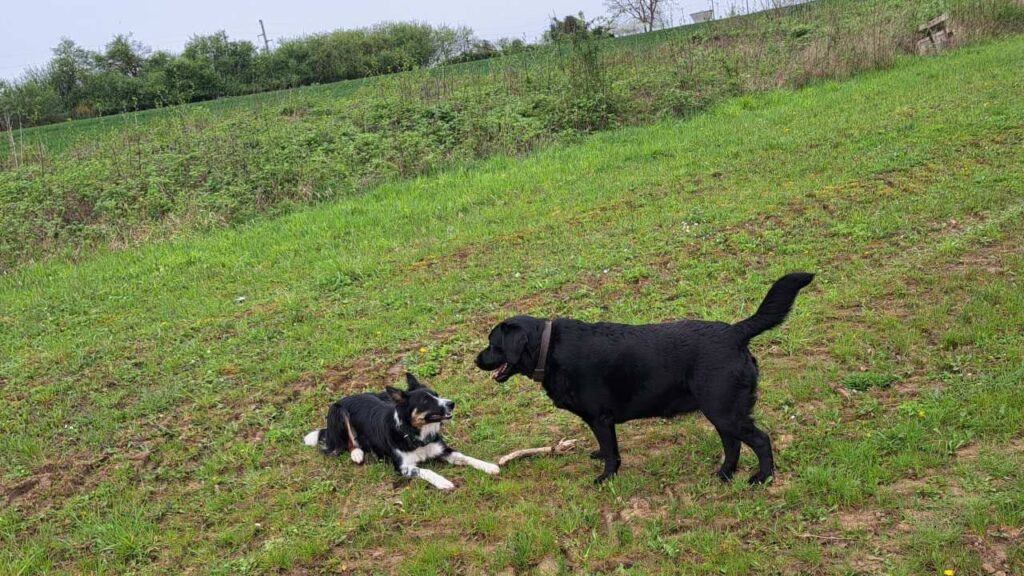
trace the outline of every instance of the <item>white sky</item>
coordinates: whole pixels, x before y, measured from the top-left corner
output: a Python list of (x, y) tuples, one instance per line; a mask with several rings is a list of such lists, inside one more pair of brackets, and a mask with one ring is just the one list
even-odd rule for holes
[[(433, 24), (464, 25), (471, 27), (479, 37), (492, 40), (502, 37), (516, 37), (533, 41), (545, 30), (552, 14), (562, 16), (583, 11), (588, 19), (605, 14), (604, 0), (522, 0), (518, 2), (501, 2), (482, 0), (379, 0), (375, 2), (292, 0), (176, 0), (96, 0), (89, 2), (62, 0), (33, 0), (22, 2), (6, 2), (0, 20), (0, 78), (14, 79), (30, 67), (44, 67), (51, 55), (50, 49), (64, 36), (91, 50), (99, 50), (117, 33), (133, 33), (135, 39), (152, 48), (180, 52), (189, 36), (225, 30), (231, 38), (248, 40), (260, 44), (258, 19), (263, 18), (271, 40), (336, 29), (367, 26), (382, 21), (419, 21)], [(683, 15), (708, 8), (711, 0), (676, 0), (672, 21), (683, 24)], [(743, 5), (743, 0), (715, 0), (717, 13), (730, 1)]]

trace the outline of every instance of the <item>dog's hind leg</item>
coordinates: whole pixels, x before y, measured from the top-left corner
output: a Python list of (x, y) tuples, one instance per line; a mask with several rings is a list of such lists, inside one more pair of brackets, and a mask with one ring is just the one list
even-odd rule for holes
[(365, 456), (363, 451), (358, 443), (356, 434), (351, 425), (349, 414), (348, 415), (347, 411), (342, 413), (342, 418), (347, 435), (347, 448), (350, 454), (350, 459), (357, 464), (362, 464)]
[(747, 419), (740, 427), (739, 438), (753, 450), (758, 457), (759, 471), (748, 479), (750, 484), (759, 484), (765, 482), (774, 475), (774, 463), (770, 438), (762, 431), (756, 427), (751, 419)]
[(723, 482), (727, 482), (731, 480), (736, 470), (738, 463), (741, 443), (737, 437), (721, 428), (715, 428), (720, 436), (725, 456), (722, 465), (717, 471), (717, 475)]
[(620, 467), (621, 461), (617, 444), (614, 422), (608, 417), (601, 416), (593, 419), (585, 419), (598, 441), (599, 449), (597, 453), (601, 455), (604, 462), (604, 469), (601, 475), (595, 479), (595, 484), (602, 483), (615, 475)]
[(500, 473), (500, 468), (495, 464), (479, 460), (465, 455), (459, 452), (453, 451), (447, 454), (443, 457), (446, 462), (456, 465), (467, 465), (473, 468), (492, 475)]

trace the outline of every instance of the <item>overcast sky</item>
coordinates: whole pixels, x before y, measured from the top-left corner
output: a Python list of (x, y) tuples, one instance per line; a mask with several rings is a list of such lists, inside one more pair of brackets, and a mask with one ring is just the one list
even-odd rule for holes
[[(588, 19), (605, 14), (604, 0), (522, 0), (515, 2), (456, 0), (379, 0), (370, 2), (293, 0), (176, 0), (95, 0), (91, 2), (60, 0), (6, 1), (0, 23), (0, 78), (14, 79), (28, 68), (44, 66), (61, 37), (69, 37), (86, 48), (99, 50), (117, 33), (133, 33), (135, 39), (152, 48), (179, 52), (190, 36), (225, 30), (232, 39), (246, 39), (258, 44), (259, 18), (263, 19), (270, 39), (290, 37), (342, 28), (362, 27), (383, 21), (422, 21), (434, 24), (463, 25), (471, 27), (480, 37), (492, 40), (502, 37), (516, 37), (534, 41), (545, 28), (552, 14), (565, 15), (583, 10)], [(711, 0), (678, 0), (673, 20), (679, 24), (683, 14), (708, 8)], [(729, 0), (716, 0), (716, 7)]]

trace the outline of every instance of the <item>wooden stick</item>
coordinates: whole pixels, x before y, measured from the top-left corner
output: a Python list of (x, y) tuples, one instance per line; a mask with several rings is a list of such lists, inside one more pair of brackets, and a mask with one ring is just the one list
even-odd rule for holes
[(517, 458), (538, 454), (564, 454), (570, 452), (575, 449), (577, 439), (568, 439), (562, 438), (556, 445), (536, 448), (532, 448), (517, 450), (499, 458), (497, 463), (500, 467)]
[(819, 535), (807, 533), (803, 533), (798, 536), (805, 538), (812, 538), (825, 540), (846, 541), (856, 541), (856, 538), (841, 537), (837, 536)]

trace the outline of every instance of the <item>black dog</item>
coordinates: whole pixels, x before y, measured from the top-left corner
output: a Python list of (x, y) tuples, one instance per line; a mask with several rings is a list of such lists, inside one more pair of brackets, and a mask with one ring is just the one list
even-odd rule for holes
[(406, 373), (407, 392), (389, 386), (384, 393), (367, 393), (348, 396), (332, 404), (328, 412), (326, 428), (312, 431), (303, 438), (306, 445), (317, 446), (327, 455), (336, 455), (343, 449), (348, 451), (353, 462), (360, 464), (364, 461), (364, 450), (391, 461), (397, 472), (406, 477), (420, 477), (442, 491), (455, 488), (451, 482), (435, 472), (417, 467), (419, 463), (438, 458), (455, 465), (467, 465), (490, 474), (496, 474), (500, 471), (497, 465), (475, 459), (454, 451), (445, 444), (440, 434), (442, 423), (451, 419), (455, 403), (439, 396), (418, 382), (414, 375)]
[(598, 440), (599, 450), (590, 456), (604, 461), (604, 471), (596, 480), (597, 484), (613, 476), (621, 465), (614, 424), (645, 417), (667, 417), (700, 410), (718, 430), (726, 456), (717, 474), (724, 481), (731, 479), (737, 467), (741, 442), (748, 444), (758, 457), (759, 471), (750, 478), (750, 483), (761, 483), (773, 476), (774, 466), (770, 438), (755, 426), (750, 414), (756, 401), (757, 363), (748, 348), (749, 340), (784, 321), (799, 291), (813, 280), (813, 274), (792, 272), (774, 283), (754, 316), (735, 324), (694, 320), (639, 326), (608, 323), (591, 324), (569, 319), (549, 321), (520, 315), (498, 324), (489, 334), (489, 344), (475, 360), (481, 370), (494, 370), (493, 379), (503, 383), (514, 374), (524, 374), (541, 383), (554, 405), (576, 414), (586, 422)]

